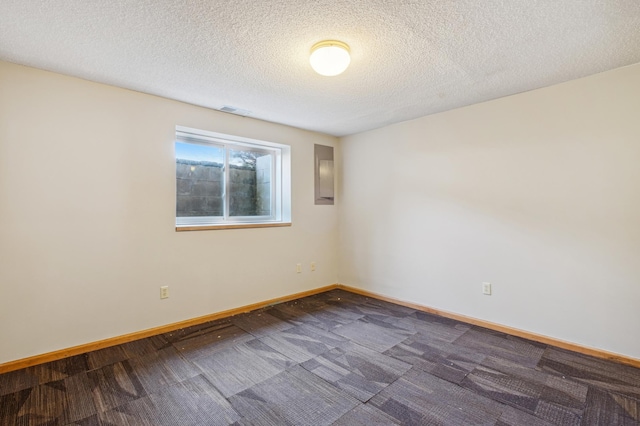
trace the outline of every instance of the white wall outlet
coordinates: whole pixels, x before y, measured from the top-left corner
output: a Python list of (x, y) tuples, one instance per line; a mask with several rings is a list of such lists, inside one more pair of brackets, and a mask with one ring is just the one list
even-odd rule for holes
[(311, 262), (310, 267), (310, 269), (312, 272), (316, 270), (316, 262)]
[(491, 287), (491, 283), (487, 282), (483, 282), (482, 285), (482, 293), (485, 295), (491, 295), (492, 293)]
[(296, 271), (297, 273), (301, 273), (302, 271), (302, 265), (301, 263), (297, 263), (296, 266)]
[(161, 299), (165, 299), (169, 297), (169, 287), (167, 286), (161, 286), (160, 289), (160, 297)]

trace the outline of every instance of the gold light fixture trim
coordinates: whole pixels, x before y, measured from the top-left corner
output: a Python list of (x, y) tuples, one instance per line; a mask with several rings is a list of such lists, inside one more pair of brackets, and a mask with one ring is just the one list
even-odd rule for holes
[(312, 68), (319, 74), (325, 76), (335, 76), (340, 74), (346, 70), (350, 63), (350, 48), (346, 43), (335, 40), (326, 40), (314, 44), (311, 49), (310, 62)]

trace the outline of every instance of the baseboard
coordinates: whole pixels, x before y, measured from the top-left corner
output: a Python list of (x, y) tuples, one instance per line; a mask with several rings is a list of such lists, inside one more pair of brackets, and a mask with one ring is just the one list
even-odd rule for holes
[(0, 364), (0, 374), (97, 350), (157, 335), (255, 310), (336, 289), (340, 289), (368, 297), (393, 303), (447, 318), (501, 332), (580, 353), (640, 368), (640, 360), (623, 355), (584, 346), (543, 335), (533, 333), (507, 326), (429, 307), (358, 288), (340, 284), (333, 284), (327, 286), (264, 301), (187, 320), (85, 344)]
[(133, 341), (173, 331), (187, 327), (204, 323), (267, 307), (273, 305), (321, 293), (338, 288), (338, 283), (327, 286), (264, 301), (191, 319), (110, 338), (29, 357), (0, 364), (0, 374), (73, 356)]
[(436, 309), (373, 292), (350, 286), (339, 284), (338, 288), (354, 293), (404, 306), (432, 314), (447, 318), (497, 331), (565, 349), (579, 353), (628, 365), (635, 367), (640, 368), (640, 359), (633, 358), (623, 355), (581, 345), (507, 326), (459, 314)]

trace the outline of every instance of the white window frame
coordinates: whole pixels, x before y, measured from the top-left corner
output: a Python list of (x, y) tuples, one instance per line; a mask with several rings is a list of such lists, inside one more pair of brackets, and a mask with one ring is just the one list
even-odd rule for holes
[[(197, 144), (222, 147), (225, 153), (224, 167), (223, 216), (178, 217), (176, 208), (176, 230), (213, 229), (217, 228), (263, 226), (274, 226), (290, 224), (291, 220), (291, 150), (289, 145), (281, 144), (209, 131), (180, 126), (176, 126), (175, 142)], [(271, 216), (229, 216), (229, 209), (230, 183), (229, 150), (235, 148), (268, 152), (272, 155), (272, 177)], [(177, 202), (177, 187), (175, 191)]]

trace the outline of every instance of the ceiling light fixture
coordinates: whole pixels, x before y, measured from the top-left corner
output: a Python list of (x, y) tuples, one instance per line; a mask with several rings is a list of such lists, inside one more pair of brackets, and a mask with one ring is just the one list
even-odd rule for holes
[(335, 76), (340, 74), (346, 70), (350, 63), (350, 54), (349, 46), (345, 43), (333, 40), (327, 40), (315, 44), (311, 49), (310, 63), (312, 68), (319, 74), (325, 76)]

